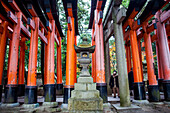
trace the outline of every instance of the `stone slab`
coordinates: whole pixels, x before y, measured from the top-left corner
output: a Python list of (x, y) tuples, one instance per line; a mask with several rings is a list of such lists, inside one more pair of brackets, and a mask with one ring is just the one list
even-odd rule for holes
[(100, 110), (90, 111), (76, 110), (78, 111), (69, 111), (69, 113), (103, 113), (103, 111), (102, 110), (98, 111)]
[(64, 104), (64, 102), (61, 106), (61, 109), (64, 110), (68, 110), (68, 104)]
[(79, 77), (78, 79), (78, 83), (93, 83), (93, 78), (91, 77)]
[(165, 103), (161, 102), (150, 102), (151, 105), (163, 105)]
[(57, 106), (59, 104), (56, 102), (43, 102), (42, 106), (43, 104), (43, 106), (52, 107)]
[(1, 104), (0, 107), (17, 107), (21, 104), (17, 103), (3, 103), (5, 104)]
[(82, 99), (86, 99), (97, 98), (101, 97), (98, 95), (100, 95), (98, 90), (85, 91), (73, 90), (71, 93), (71, 98)]
[(28, 109), (32, 108), (36, 108), (39, 107), (39, 103), (34, 103), (36, 104), (24, 104), (23, 103), (22, 108)]
[(74, 90), (96, 90), (96, 83), (75, 83)]
[(92, 84), (87, 84), (87, 89), (90, 90), (96, 90), (96, 83), (90, 83)]
[(75, 83), (74, 86), (74, 90), (87, 90), (87, 86), (86, 83)]
[(164, 104), (170, 105), (170, 101), (164, 101)]
[(135, 104), (149, 104), (149, 101), (147, 100), (133, 100), (131, 101)]
[(117, 111), (130, 110), (137, 110), (142, 108), (138, 106), (137, 105), (131, 104), (131, 106), (129, 107), (121, 107), (120, 104), (112, 104), (112, 105)]
[(77, 110), (89, 111), (88, 110), (92, 111), (91, 110), (93, 111), (94, 110), (103, 110), (103, 102), (102, 98), (98, 98), (88, 99), (76, 99), (70, 98), (68, 101), (68, 108), (69, 112), (71, 110), (75, 111), (74, 110), (78, 111)]

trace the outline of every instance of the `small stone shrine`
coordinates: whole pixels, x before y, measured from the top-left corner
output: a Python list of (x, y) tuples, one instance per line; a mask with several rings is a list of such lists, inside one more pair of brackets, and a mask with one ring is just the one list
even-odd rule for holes
[[(89, 54), (94, 52), (95, 48), (95, 46), (86, 47), (82, 47), (74, 46), (75, 48), (76, 53), (80, 53), (80, 59), (78, 59), (79, 62), (82, 67), (81, 74), (80, 72), (80, 77), (78, 79), (78, 83), (75, 83), (75, 85), (74, 89), (71, 93), (71, 97), (68, 101), (68, 108), (69, 112), (83, 112), (81, 113), (89, 112), (87, 113), (94, 112), (103, 112), (103, 99), (98, 95), (100, 95), (98, 90), (96, 90), (96, 85), (97, 84), (93, 83), (93, 79), (90, 75), (88, 68), (89, 64), (91, 63), (91, 59), (89, 58)], [(83, 43), (85, 44), (87, 40), (88, 39), (83, 38)]]

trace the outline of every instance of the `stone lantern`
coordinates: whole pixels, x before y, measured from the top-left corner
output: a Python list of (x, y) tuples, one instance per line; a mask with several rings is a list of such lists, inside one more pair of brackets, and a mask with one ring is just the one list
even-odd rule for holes
[(95, 46), (86, 46), (90, 44), (87, 43), (87, 39), (83, 38), (83, 42), (84, 43), (80, 44), (84, 46), (74, 46), (75, 48), (76, 53), (78, 53), (80, 54), (80, 58), (78, 60), (80, 64), (82, 67), (82, 69), (80, 73), (80, 77), (78, 79), (78, 83), (75, 83), (75, 88), (71, 93), (71, 97), (68, 101), (68, 110), (71, 112), (88, 112), (88, 113), (96, 111), (99, 112), (103, 112), (103, 99), (98, 95), (100, 95), (98, 90), (96, 90), (96, 83), (93, 83), (93, 79), (90, 75), (88, 68), (88, 67), (91, 62), (91, 58), (90, 60), (89, 54), (94, 52), (95, 50)]

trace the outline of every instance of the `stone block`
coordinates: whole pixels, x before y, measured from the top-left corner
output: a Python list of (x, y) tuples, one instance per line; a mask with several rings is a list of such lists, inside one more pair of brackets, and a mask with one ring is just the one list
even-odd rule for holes
[(75, 83), (74, 88), (74, 90), (87, 90), (87, 88), (86, 83)]
[(35, 108), (39, 107), (39, 103), (35, 103), (37, 104), (24, 104), (23, 103), (22, 108), (29, 109)]
[(91, 77), (79, 77), (78, 79), (78, 83), (93, 83), (93, 78)]
[(58, 105), (58, 103), (56, 102), (43, 102), (43, 104), (41, 105), (48, 107), (53, 107)]
[(84, 98), (88, 99), (95, 98), (99, 98), (100, 96), (99, 95), (99, 91), (97, 90), (85, 91), (73, 90), (71, 93), (71, 98), (82, 99), (86, 99)]
[(142, 108), (136, 105), (132, 104), (130, 105), (132, 106), (126, 107), (121, 107), (120, 104), (112, 104), (115, 109), (119, 112), (121, 111), (134, 110), (138, 110)]
[(4, 103), (6, 104), (1, 104), (0, 108), (1, 107), (10, 107), (8, 108), (13, 107), (17, 107), (21, 104), (17, 103)]
[(90, 83), (88, 84), (87, 85), (87, 90), (96, 90), (96, 83)]
[(75, 83), (74, 90), (96, 90), (96, 83)]
[(69, 112), (71, 110), (76, 110), (74, 111), (81, 110), (87, 111), (90, 110), (90, 111), (93, 110), (91, 111), (96, 110), (103, 110), (103, 100), (100, 98), (86, 99), (76, 99), (70, 98), (68, 101), (68, 108)]

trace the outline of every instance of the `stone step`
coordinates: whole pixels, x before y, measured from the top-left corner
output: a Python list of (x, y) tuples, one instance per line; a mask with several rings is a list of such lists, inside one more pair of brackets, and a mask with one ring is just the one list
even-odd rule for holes
[(96, 90), (96, 83), (75, 83), (74, 90)]
[(91, 77), (79, 77), (78, 79), (78, 83), (93, 83), (93, 78)]
[(92, 111), (93, 110), (103, 110), (103, 101), (101, 97), (97, 98), (89, 99), (76, 99), (70, 98), (68, 101), (68, 108), (69, 112), (71, 110), (75, 111), (74, 110), (78, 111), (76, 110), (86, 110), (84, 111), (88, 110)]
[(73, 90), (71, 93), (71, 98), (84, 99), (84, 98), (88, 99), (95, 98), (99, 98), (100, 96), (99, 95), (99, 91), (97, 90), (87, 91)]

